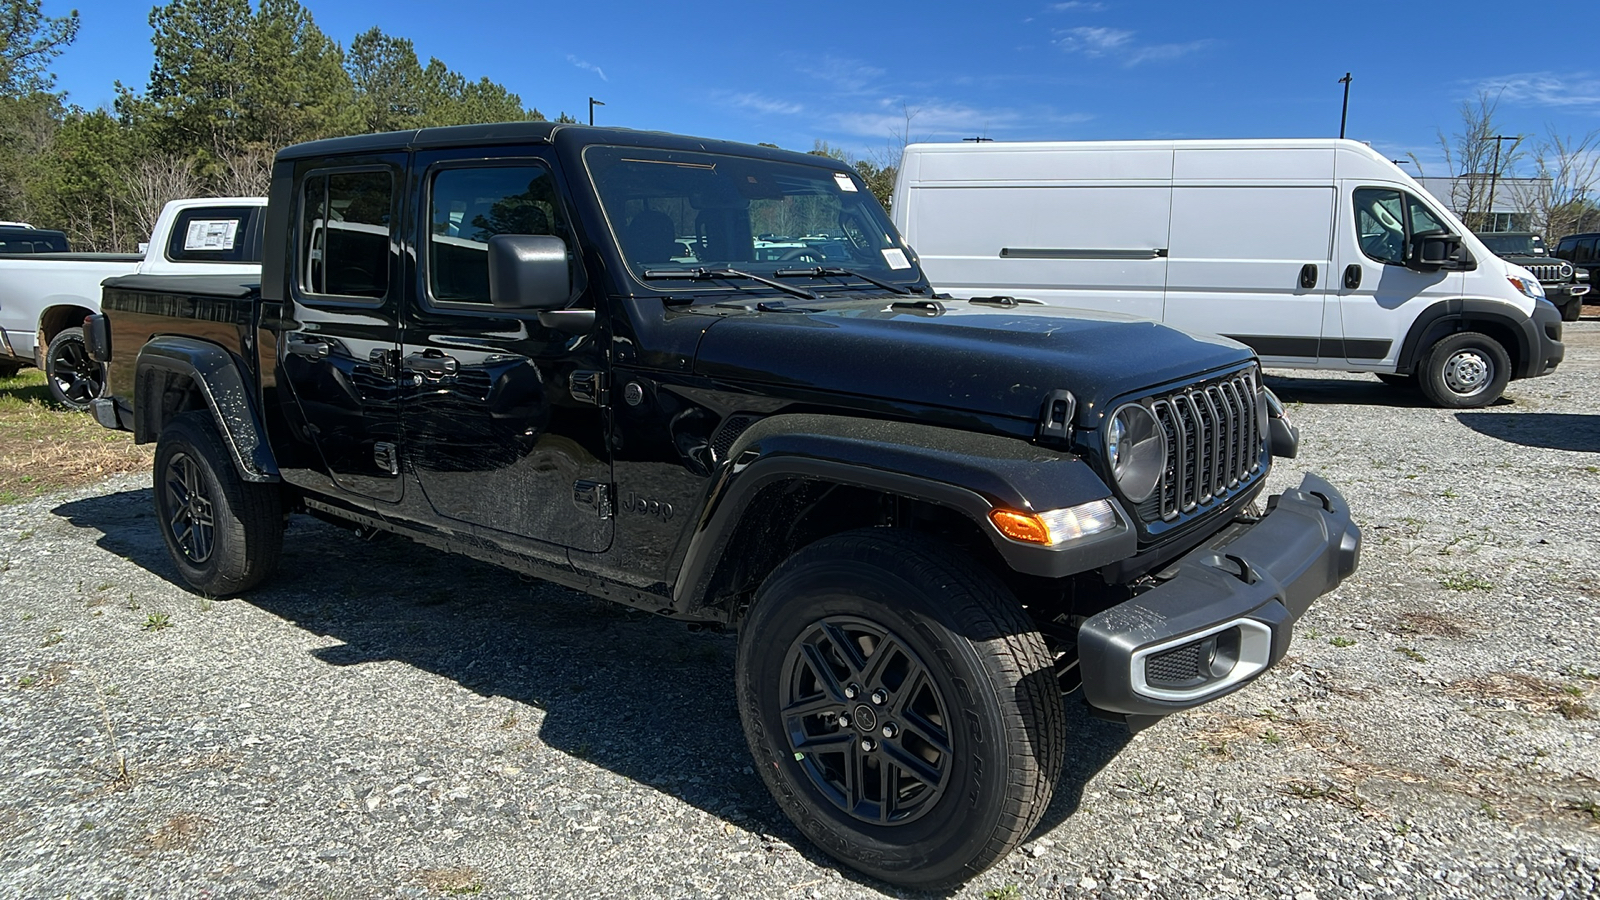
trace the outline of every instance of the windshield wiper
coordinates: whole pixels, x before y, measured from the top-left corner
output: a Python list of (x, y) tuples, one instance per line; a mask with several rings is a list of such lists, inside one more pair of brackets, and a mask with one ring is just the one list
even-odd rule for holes
[(883, 281), (856, 271), (839, 267), (815, 266), (817, 267), (778, 269), (773, 274), (777, 277), (812, 277), (837, 276), (857, 278), (890, 292), (903, 295), (922, 292), (922, 288), (908, 288)]
[(704, 280), (735, 277), (748, 279), (778, 289), (795, 296), (810, 300), (821, 299), (819, 295), (809, 290), (784, 283), (758, 275), (730, 268), (710, 268), (702, 267), (688, 270), (644, 270), (642, 277), (649, 279)]

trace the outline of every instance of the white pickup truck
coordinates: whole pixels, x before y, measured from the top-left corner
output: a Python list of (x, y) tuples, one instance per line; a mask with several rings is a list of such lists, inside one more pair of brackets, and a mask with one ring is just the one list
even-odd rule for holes
[(143, 254), (76, 253), (0, 253), (0, 376), (14, 375), (23, 365), (35, 365), (46, 371), (48, 388), (55, 401), (70, 407), (87, 409), (90, 401), (104, 393), (102, 365), (89, 357), (81, 329), (84, 317), (100, 312), (101, 283), (108, 278), (132, 274), (219, 274), (260, 275), (261, 233), (265, 197), (179, 199), (165, 205)]

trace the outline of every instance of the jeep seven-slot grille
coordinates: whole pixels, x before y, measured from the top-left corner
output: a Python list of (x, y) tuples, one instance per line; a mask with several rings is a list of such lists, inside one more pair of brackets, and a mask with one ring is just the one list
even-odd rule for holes
[(1536, 264), (1524, 266), (1541, 282), (1558, 282), (1570, 278), (1573, 274), (1570, 266), (1562, 263), (1553, 263), (1549, 264)]
[(1149, 405), (1165, 434), (1168, 447), (1167, 465), (1155, 494), (1140, 509), (1146, 520), (1170, 520), (1229, 495), (1231, 491), (1248, 482), (1260, 469), (1261, 427), (1256, 401), (1258, 393), (1257, 373), (1248, 371), (1154, 399)]

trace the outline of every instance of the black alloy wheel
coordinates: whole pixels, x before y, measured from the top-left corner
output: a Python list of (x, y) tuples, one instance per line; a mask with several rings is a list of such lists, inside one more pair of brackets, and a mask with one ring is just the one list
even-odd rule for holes
[(1065, 712), (1051, 654), (1028, 612), (1000, 579), (959, 549), (930, 536), (881, 527), (833, 535), (797, 551), (764, 580), (740, 626), (736, 679), (741, 721), (760, 774), (780, 808), (813, 843), (842, 862), (874, 878), (923, 889), (944, 889), (970, 879), (1014, 849), (1044, 816), (1066, 749)]
[(216, 597), (255, 586), (273, 570), (281, 552), (284, 526), (283, 505), (279, 484), (243, 481), (229, 449), (224, 445), (209, 410), (193, 410), (179, 414), (165, 425), (158, 439), (153, 468), (153, 496), (158, 522), (170, 556), (184, 581), (205, 594)]
[(886, 627), (858, 616), (833, 616), (817, 621), (792, 644), (784, 663), (784, 682), (779, 692), (788, 701), (782, 711), (789, 748), (814, 787), (841, 811), (866, 824), (897, 826), (912, 822), (935, 805), (950, 781), (951, 749), (949, 706), (916, 653)]
[(74, 327), (62, 330), (50, 341), (46, 356), (47, 385), (52, 397), (58, 403), (74, 410), (87, 410), (93, 400), (102, 397), (105, 391), (105, 366), (90, 356), (82, 329)]

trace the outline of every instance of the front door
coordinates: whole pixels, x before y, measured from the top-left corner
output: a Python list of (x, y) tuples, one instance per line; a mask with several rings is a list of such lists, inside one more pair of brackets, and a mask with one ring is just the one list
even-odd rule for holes
[(282, 468), (285, 479), (316, 490), (326, 490), (330, 480), (337, 489), (364, 497), (393, 501), (402, 496), (397, 451), (399, 432), (396, 375), (390, 363), (398, 345), (400, 258), (395, 249), (400, 207), (397, 199), (405, 172), (405, 153), (347, 159), (334, 168), (319, 160), (296, 174), (296, 207), (290, 282), (284, 302), (288, 311), (278, 336), (278, 381), (287, 384), (294, 399), (283, 410), (295, 442), (307, 450), (292, 455), (300, 463)]
[(1341, 215), (1339, 261), (1339, 302), (1343, 334), (1338, 346), (1347, 364), (1361, 369), (1394, 362), (1400, 349), (1399, 338), (1421, 311), (1439, 300), (1460, 297), (1465, 273), (1459, 270), (1414, 271), (1404, 265), (1408, 236), (1423, 231), (1451, 231), (1446, 219), (1413, 193), (1396, 186), (1344, 182), (1342, 190), (1348, 204)]
[(540, 543), (596, 552), (608, 549), (611, 539), (607, 411), (603, 405), (604, 343), (597, 334), (575, 335), (544, 326), (536, 313), (496, 308), (489, 302), (488, 238), (499, 233), (556, 235), (572, 248), (574, 285), (583, 285), (576, 241), (547, 149), (534, 147), (485, 162), (461, 150), (419, 153), (414, 164), (422, 184), (413, 231), (417, 282), (399, 352), (406, 454), (435, 513), (474, 528), (483, 538), (534, 553)]

